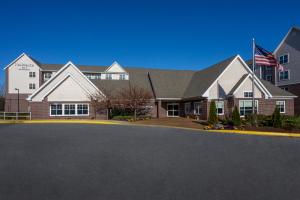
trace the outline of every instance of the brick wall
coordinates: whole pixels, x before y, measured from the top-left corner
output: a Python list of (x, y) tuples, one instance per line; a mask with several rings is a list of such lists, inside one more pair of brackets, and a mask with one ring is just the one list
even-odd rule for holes
[[(7, 93), (5, 97), (5, 112), (17, 112), (18, 110), (18, 95), (16, 94), (9, 94)], [(28, 94), (20, 94), (19, 98), (20, 112), (28, 112), (28, 107), (29, 105), (27, 100), (25, 99), (30, 95)]]
[(289, 92), (290, 92), (295, 95), (298, 96), (298, 97), (294, 99), (294, 105), (295, 111), (294, 109), (295, 115), (300, 115), (300, 83), (298, 84), (294, 84), (283, 86), (281, 87), (287, 87)]

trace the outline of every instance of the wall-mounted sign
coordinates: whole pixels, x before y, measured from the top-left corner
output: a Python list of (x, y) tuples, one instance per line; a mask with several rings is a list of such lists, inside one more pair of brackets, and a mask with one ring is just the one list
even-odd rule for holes
[(34, 65), (32, 64), (21, 63), (17, 63), (14, 65), (18, 67), (18, 70), (31, 70), (28, 68), (34, 67)]

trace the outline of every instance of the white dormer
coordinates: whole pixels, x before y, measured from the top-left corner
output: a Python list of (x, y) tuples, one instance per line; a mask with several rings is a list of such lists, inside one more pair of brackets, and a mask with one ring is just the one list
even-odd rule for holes
[(114, 61), (111, 66), (106, 69), (104, 73), (101, 74), (101, 79), (114, 80), (129, 80), (129, 75), (121, 65), (115, 61)]

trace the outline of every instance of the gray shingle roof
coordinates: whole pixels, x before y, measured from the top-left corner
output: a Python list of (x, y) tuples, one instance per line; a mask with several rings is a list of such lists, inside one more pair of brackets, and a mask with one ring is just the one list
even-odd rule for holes
[(293, 94), (278, 87), (277, 87), (268, 81), (266, 81), (262, 79), (260, 79), (261, 82), (271, 94), (271, 95), (276, 97), (277, 96), (293, 97), (295, 97), (297, 96)]
[[(177, 98), (186, 99), (198, 97), (201, 97), (204, 93), (223, 71), (233, 60), (236, 56), (231, 57), (200, 71), (184, 70), (171, 70), (153, 69), (129, 67), (123, 67), (128, 72), (130, 81), (126, 80), (90, 80), (101, 90), (108, 91), (113, 94), (117, 92), (121, 89), (129, 86), (129, 83), (133, 85), (138, 85), (146, 90), (151, 91), (156, 98)], [(277, 87), (266, 81), (260, 80), (263, 84), (270, 92), (274, 96), (281, 96), (294, 97), (294, 95)], [(77, 65), (80, 70), (84, 72), (99, 73), (103, 72), (110, 66), (99, 66)], [(34, 60), (45, 71), (57, 71), (65, 65), (62, 64), (43, 64), (38, 61)], [(233, 92), (246, 77), (245, 74), (232, 89)]]
[(195, 72), (191, 80), (184, 93), (183, 98), (188, 98), (199, 97), (203, 95), (203, 94), (209, 87), (217, 78), (236, 56), (233, 56), (229, 58), (209, 67), (200, 71)]

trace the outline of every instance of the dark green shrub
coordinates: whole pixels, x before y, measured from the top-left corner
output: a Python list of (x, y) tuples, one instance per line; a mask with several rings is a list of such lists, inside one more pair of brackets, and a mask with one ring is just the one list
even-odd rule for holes
[(273, 127), (280, 128), (282, 127), (282, 117), (281, 115), (278, 107), (276, 107), (272, 116)]
[(217, 123), (218, 121), (218, 119), (217, 114), (215, 101), (211, 101), (210, 105), (209, 114), (208, 122), (213, 125)]
[(241, 125), (241, 121), (239, 112), (237, 106), (235, 106), (232, 114), (232, 122), (234, 126), (240, 126)]
[(132, 117), (134, 116), (113, 116), (113, 118), (111, 119), (115, 120), (126, 121), (134, 118)]
[(285, 119), (283, 123), (283, 128), (289, 130), (295, 129), (296, 127), (296, 121), (293, 119)]

